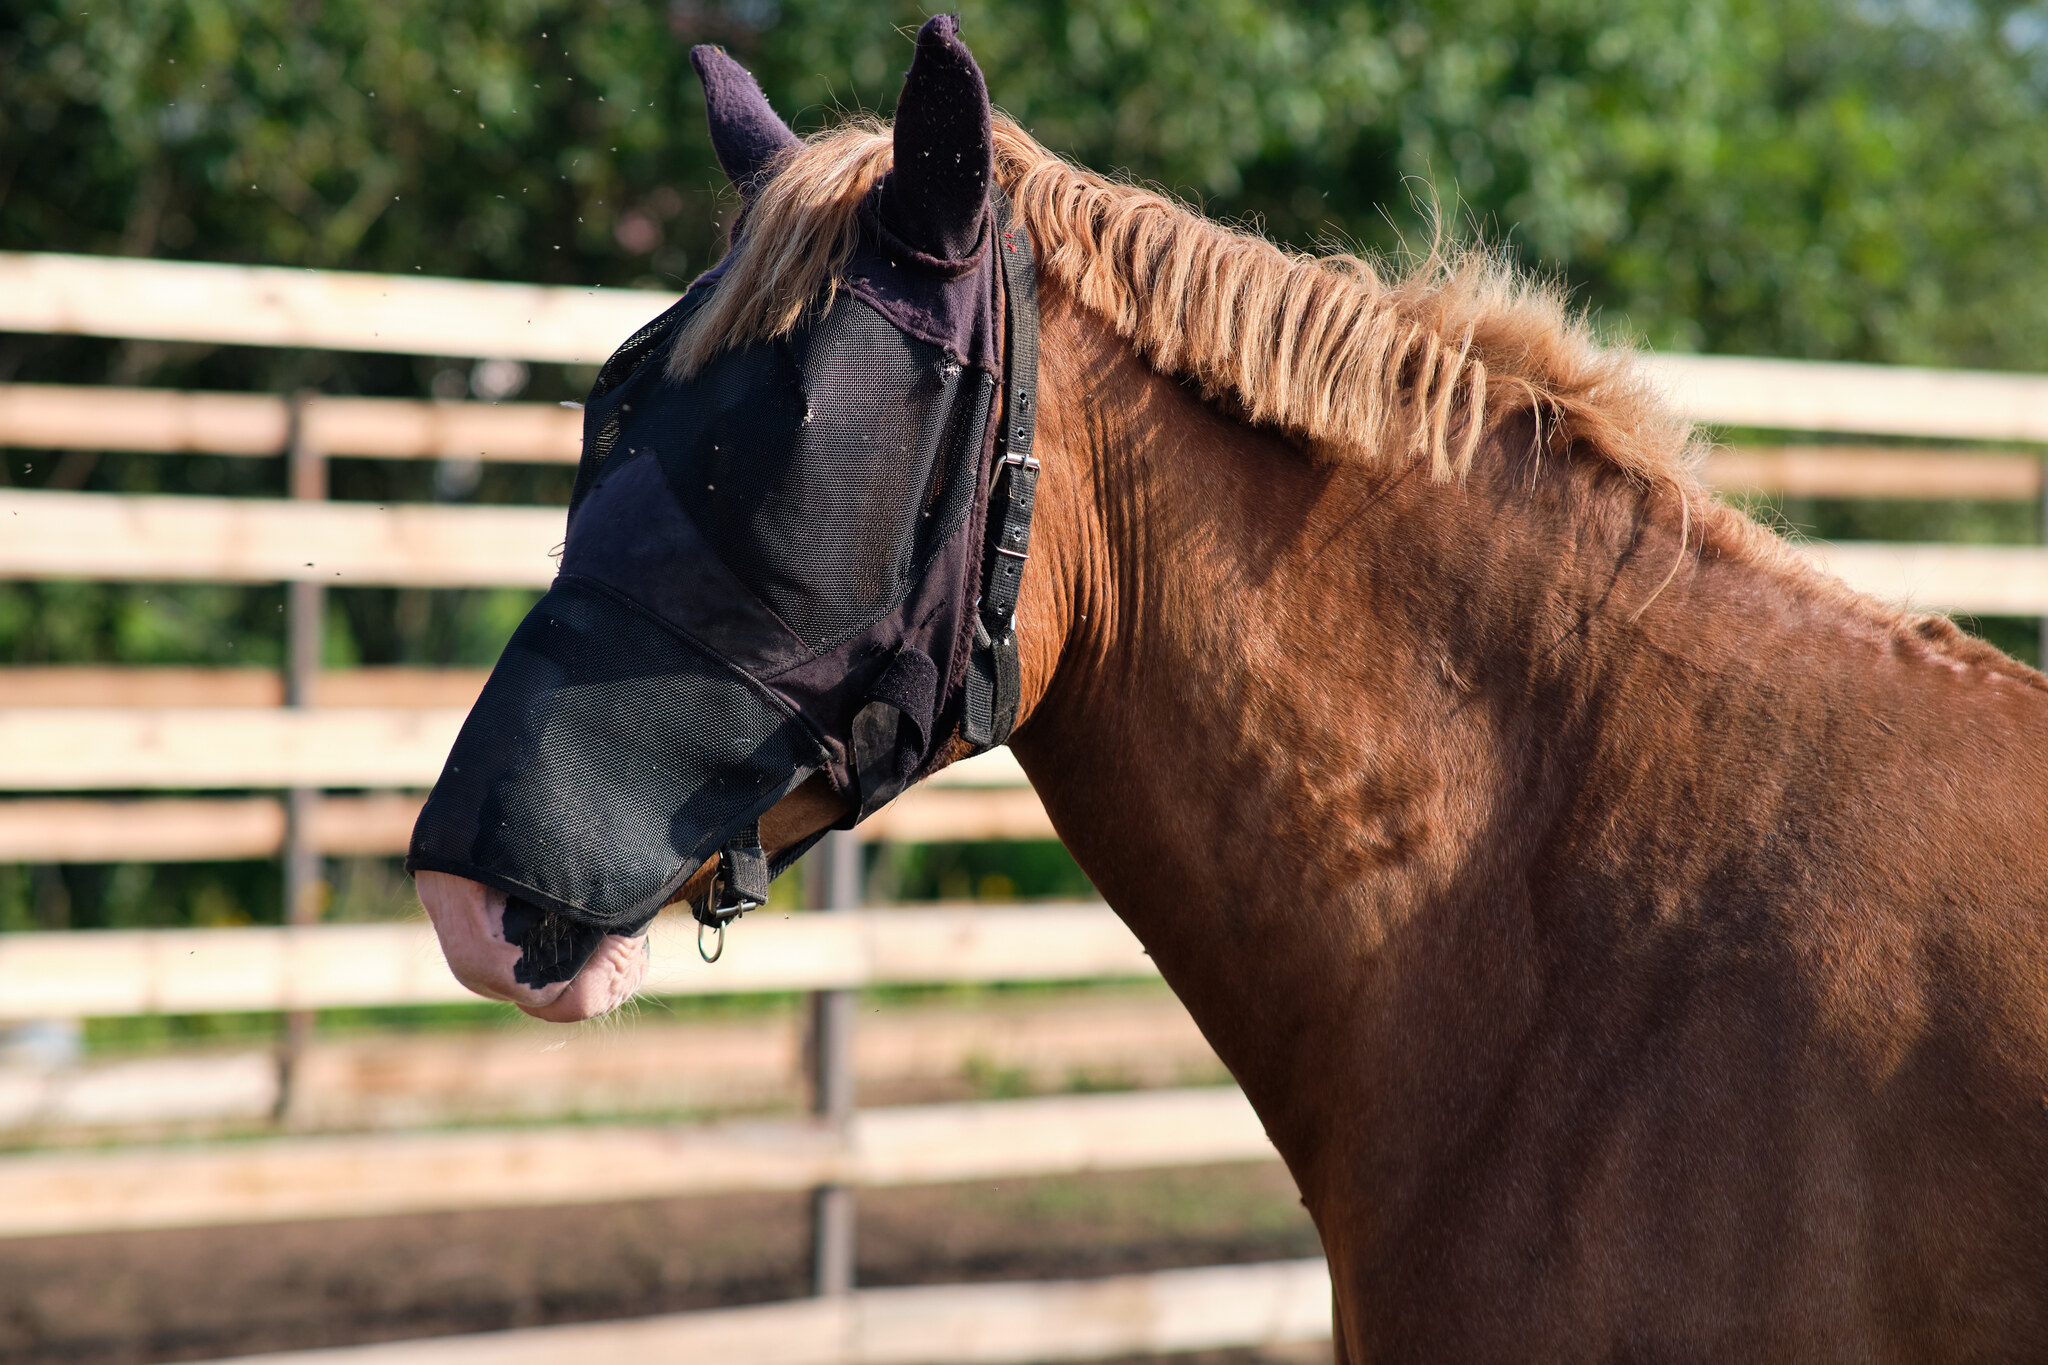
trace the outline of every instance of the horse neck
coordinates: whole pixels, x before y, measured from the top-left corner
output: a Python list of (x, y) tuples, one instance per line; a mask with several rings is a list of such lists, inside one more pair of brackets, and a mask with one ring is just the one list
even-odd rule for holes
[[(1599, 781), (1601, 706), (1632, 651), (1659, 657), (1686, 647), (1631, 620), (1661, 590), (1660, 618), (1738, 610), (1741, 597), (1694, 570), (1665, 585), (1684, 543), (1677, 511), (1609, 470), (1570, 460), (1531, 465), (1527, 424), (1504, 423), (1461, 485), (1434, 484), (1423, 469), (1320, 463), (1276, 436), (1246, 428), (1156, 374), (1056, 294), (1046, 307), (1043, 539), (1051, 570), (1028, 589), (1021, 623), (1040, 700), (1013, 745), (1075, 857), (1140, 938), (1252, 1100), (1309, 1198), (1355, 1176), (1363, 1144), (1376, 1170), (1420, 1172), (1426, 1154), (1397, 1147), (1407, 1137), (1438, 1147), (1486, 1107), (1479, 1093), (1505, 1076), (1540, 990), (1529, 885), (1551, 830), (1572, 819)], [(1372, 1124), (1367, 1109), (1402, 1114), (1403, 1122)]]

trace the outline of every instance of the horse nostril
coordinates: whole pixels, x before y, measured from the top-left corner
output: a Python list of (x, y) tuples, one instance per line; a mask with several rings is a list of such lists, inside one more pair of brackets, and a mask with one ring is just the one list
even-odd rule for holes
[(507, 942), (522, 949), (522, 954), (514, 969), (514, 980), (535, 989), (574, 979), (608, 936), (605, 930), (574, 921), (558, 913), (538, 907), (518, 897), (507, 898), (503, 913), (503, 933)]

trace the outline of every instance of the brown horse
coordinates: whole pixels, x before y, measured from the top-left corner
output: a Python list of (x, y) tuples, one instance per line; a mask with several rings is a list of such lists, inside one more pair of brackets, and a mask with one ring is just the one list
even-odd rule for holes
[[(1069, 166), (999, 122), (994, 169), (1040, 250), (1043, 484), (1019, 617), (1025, 707), (1012, 744), (1073, 855), (1143, 942), (1261, 1115), (1319, 1227), (1334, 1279), (1342, 1361), (2045, 1361), (2048, 1351), (2048, 681), (1936, 618), (1902, 615), (1818, 574), (1696, 481), (1685, 431), (1618, 352), (1597, 348), (1550, 294), (1480, 254), (1434, 260), (1396, 280), (1358, 259), (1301, 257)], [(889, 164), (887, 132), (849, 127), (794, 151), (750, 206), (734, 267), (718, 326), (738, 338), (793, 325), (788, 300), (829, 284), (848, 217)], [(841, 816), (846, 802), (815, 780), (769, 814), (765, 842), (785, 846)], [(476, 966), (465, 977), (502, 995), (526, 989)]]

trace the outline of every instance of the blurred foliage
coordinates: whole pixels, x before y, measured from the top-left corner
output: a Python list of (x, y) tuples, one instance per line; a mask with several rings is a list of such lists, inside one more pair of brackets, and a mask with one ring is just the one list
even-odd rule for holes
[[(1723, 352), (2048, 370), (2048, 4), (2041, 0), (1666, 0), (1293, 0), (968, 0), (962, 23), (1001, 104), (1059, 152), (1163, 186), (1294, 244), (1426, 249), (1436, 232), (1489, 241), (1564, 279), (1607, 329), (1665, 346)], [(710, 152), (688, 45), (716, 41), (738, 54), (800, 131), (892, 104), (921, 7), (873, 0), (447, 0), (411, 7), (328, 0), (0, 0), (0, 247), (677, 289), (715, 258), (732, 200)], [(508, 389), (465, 360), (0, 335), (0, 378), (399, 395), (579, 397), (588, 369), (536, 365)], [(0, 662), (275, 663), (282, 652), (281, 593), (268, 588), (0, 583)], [(275, 901), (271, 868), (220, 868), (0, 870), (0, 926), (200, 920)], [(350, 589), (331, 597), (329, 663), (482, 664), (492, 658), (533, 594)], [(106, 490), (276, 494), (280, 461), (7, 451), (0, 483)], [(907, 896), (1082, 894), (1086, 882), (1057, 847), (972, 845), (900, 851), (872, 870), (874, 884)], [(567, 470), (348, 461), (334, 466), (337, 498), (563, 502)], [(2031, 508), (1887, 503), (1781, 505), (1774, 513), (1815, 535), (2032, 540)], [(367, 870), (338, 896), (350, 913), (374, 914), (389, 890)], [(1979, 625), (2030, 658), (2031, 622)]]
[(911, 845), (870, 845), (867, 849), (867, 897), (874, 902), (946, 900), (1085, 899), (1095, 896), (1090, 883), (1063, 844), (1053, 840), (1017, 842), (984, 842)]
[(270, 862), (221, 862), (217, 863), (20, 865), (0, 864), (0, 932), (86, 928), (146, 928), (188, 926), (228, 927), (278, 919), (283, 892), (280, 866)]
[[(1059, 151), (1165, 184), (1295, 242), (1423, 240), (1431, 201), (1566, 276), (1602, 314), (1663, 344), (1746, 353), (2048, 368), (2048, 9), (2037, 0), (1699, 0), (1405, 0), (1399, 3), (1226, 0), (973, 0), (962, 21), (999, 101)], [(727, 196), (707, 146), (688, 44), (725, 43), (754, 69), (785, 115), (807, 130), (850, 110), (890, 108), (920, 6), (843, 0), (670, 0), (669, 4), (468, 0), (396, 8), (355, 0), (9, 0), (0, 10), (0, 247), (90, 251), (521, 279), (677, 286), (711, 261)], [(388, 359), (361, 372), (397, 384), (407, 365)]]

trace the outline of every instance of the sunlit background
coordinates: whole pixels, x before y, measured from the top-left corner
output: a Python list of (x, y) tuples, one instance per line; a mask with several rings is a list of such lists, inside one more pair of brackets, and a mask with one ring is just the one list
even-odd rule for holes
[[(1555, 278), (1613, 339), (1684, 352), (2048, 372), (2048, 6), (1950, 0), (1549, 0), (1264, 4), (1240, 0), (970, 0), (961, 23), (1000, 104), (1050, 146), (1092, 167), (1143, 179), (1289, 243), (1402, 255), (1443, 236), (1489, 241)], [(734, 201), (710, 153), (688, 46), (718, 42), (744, 61), (800, 132), (891, 106), (923, 9), (865, 0), (673, 0), (663, 3), (0, 0), (0, 249), (679, 291), (717, 258)], [(752, 1195), (601, 1205), (563, 1241), (521, 1210), (0, 1240), (0, 1360), (158, 1361), (676, 1310), (800, 1296), (809, 1236), (800, 1198)], [(325, 1011), (298, 1058), (296, 1108), (276, 1119), (278, 1015), (259, 1012), (33, 1020), (0, 1031), (0, 1144), (13, 1149), (537, 1122), (662, 1121), (801, 1110), (801, 997), (773, 994), (646, 1001), (627, 1021), (562, 1036), (482, 1004)], [(1315, 1238), (1276, 1165), (1244, 1164), (862, 1195), (862, 1284), (1043, 1277), (1315, 1255)], [(913, 1103), (1213, 1084), (1226, 1079), (1161, 985), (899, 986), (861, 995), (862, 1103)], [(0, 382), (547, 404), (582, 398), (591, 366), (0, 333)], [(271, 670), (285, 663), (285, 587), (0, 580), (0, 707), (20, 670), (83, 666)], [(0, 863), (0, 933), (277, 924), (285, 901), (278, 860)], [(340, 588), (326, 598), (324, 668), (484, 669), (538, 593), (527, 589)], [(868, 902), (1082, 900), (1094, 893), (1056, 840), (869, 844), (860, 873)], [(1869, 498), (1755, 493), (1756, 515), (1820, 539), (2039, 544), (2039, 482), (2018, 496)], [(84, 492), (284, 497), (285, 460), (14, 446), (0, 452), (0, 486)], [(572, 467), (447, 458), (330, 461), (329, 497), (350, 502), (563, 505)], [(419, 912), (395, 855), (326, 858), (318, 915), (330, 922), (408, 921)], [(1964, 623), (2030, 663), (2039, 660), (2038, 620), (1979, 616)], [(796, 873), (777, 886), (778, 909), (804, 902)]]

